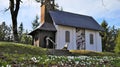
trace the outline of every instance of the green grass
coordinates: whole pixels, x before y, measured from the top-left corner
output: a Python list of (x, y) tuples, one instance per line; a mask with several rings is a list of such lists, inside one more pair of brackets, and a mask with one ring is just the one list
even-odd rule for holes
[(98, 52), (85, 50), (70, 50), (71, 53), (78, 56), (80, 55), (93, 56), (119, 56), (119, 54), (108, 52)]
[[(37, 65), (42, 64), (46, 65), (45, 64), (47, 65), (51, 63), (52, 64), (59, 64), (58, 62), (62, 63), (67, 62), (68, 62), (68, 58), (69, 60), (70, 58), (71, 57), (67, 58), (66, 56), (51, 56), (46, 54), (47, 52), (47, 50), (39, 47), (35, 47), (27, 44), (22, 44), (10, 42), (0, 42), (0, 67), (1, 66), (7, 67), (5, 66), (9, 64), (11, 65), (16, 64), (20, 64), (24, 65), (20, 67), (28, 67), (27, 65), (35, 64)], [(71, 61), (75, 63), (77, 61), (81, 62), (82, 63), (81, 61), (88, 62), (90, 61), (94, 63), (96, 62), (100, 62), (101, 64), (101, 61), (97, 61), (101, 59), (105, 61), (107, 61), (103, 59), (106, 58), (109, 63), (107, 64), (112, 64), (113, 66), (111, 67), (120, 67), (120, 60), (119, 55), (115, 54), (116, 53), (102, 52), (98, 52), (83, 50), (70, 50), (70, 52), (74, 54), (75, 55), (76, 55), (76, 58), (74, 55), (74, 58), (72, 56), (71, 58), (73, 58), (73, 59), (70, 60), (71, 63)], [(80, 55), (83, 55), (88, 56), (87, 61), (78, 57), (77, 59), (77, 56), (82, 56)], [(35, 57), (37, 61), (38, 59), (38, 62), (37, 63), (30, 59)], [(2, 53), (3, 55), (2, 57), (1, 55)], [(94, 59), (90, 59), (92, 58), (96, 58)], [(95, 60), (97, 58), (99, 59)], [(104, 63), (103, 61), (102, 63)]]
[[(39, 57), (43, 59), (39, 61), (41, 61), (47, 58), (47, 50), (43, 48), (37, 47), (27, 44), (23, 44), (10, 42), (0, 42), (0, 67), (2, 66), (6, 67), (6, 65), (10, 64), (11, 65), (16, 64), (20, 64), (27, 65), (28, 63), (28, 65), (34, 62), (34, 61), (31, 60), (32, 57)], [(23, 66), (21, 67), (25, 67), (27, 66)]]
[(27, 44), (23, 44), (10, 42), (0, 42), (0, 53), (9, 54), (23, 54), (36, 55), (45, 55), (46, 53), (46, 49), (45, 49), (38, 47), (32, 46)]
[[(42, 48), (29, 45), (30, 44), (24, 44), (9, 42), (0, 42), (0, 53), (9, 54), (23, 54), (36, 55), (46, 55), (47, 53), (47, 49)], [(120, 56), (118, 54), (107, 52), (97, 52), (85, 50), (69, 50), (72, 54), (73, 55), (77, 55), (78, 56), (82, 55), (91, 56)]]

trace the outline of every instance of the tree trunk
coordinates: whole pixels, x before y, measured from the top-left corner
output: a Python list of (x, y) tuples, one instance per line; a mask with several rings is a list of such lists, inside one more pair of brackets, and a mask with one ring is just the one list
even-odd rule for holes
[(12, 18), (12, 25), (13, 29), (14, 41), (17, 42), (18, 42), (18, 38), (17, 27), (17, 18)]
[(17, 42), (18, 42), (18, 38), (17, 27), (17, 19), (18, 13), (20, 6), (20, 1), (22, 0), (15, 0), (17, 1), (13, 0), (9, 0), (10, 4), (9, 8), (10, 6), (10, 10), (12, 21), (12, 25), (13, 31), (14, 41)]

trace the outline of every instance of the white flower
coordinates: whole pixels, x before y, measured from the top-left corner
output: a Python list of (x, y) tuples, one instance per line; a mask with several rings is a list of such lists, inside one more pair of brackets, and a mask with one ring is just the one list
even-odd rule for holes
[(36, 63), (40, 61), (35, 58), (37, 57), (32, 57), (31, 60)]
[(11, 65), (6, 65), (6, 67), (11, 67)]

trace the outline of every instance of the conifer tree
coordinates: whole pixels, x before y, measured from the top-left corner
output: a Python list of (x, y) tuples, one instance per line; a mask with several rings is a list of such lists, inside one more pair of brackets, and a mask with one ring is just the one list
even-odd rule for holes
[(36, 16), (36, 17), (34, 21), (32, 23), (32, 27), (34, 31), (37, 27), (38, 27), (40, 23), (38, 22), (38, 18), (39, 19), (37, 15)]
[(120, 30), (119, 28), (118, 33), (116, 39), (116, 45), (114, 50), (116, 53), (120, 53)]
[(19, 41), (20, 43), (22, 38), (23, 32), (24, 29), (23, 28), (23, 23), (21, 23), (18, 29), (18, 31)]
[(115, 42), (117, 33), (117, 29), (115, 29), (115, 26), (109, 27), (111, 26), (108, 26), (107, 22), (104, 20), (101, 25), (104, 29), (104, 31), (100, 32), (100, 33), (102, 37), (102, 51), (107, 52), (113, 52), (114, 50), (115, 45), (116, 43)]

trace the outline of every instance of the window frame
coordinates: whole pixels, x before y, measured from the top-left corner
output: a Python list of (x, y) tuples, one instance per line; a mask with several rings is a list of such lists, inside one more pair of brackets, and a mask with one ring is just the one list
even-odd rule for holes
[(70, 41), (70, 31), (65, 31), (65, 42), (69, 43)]
[(92, 46), (94, 43), (94, 36), (95, 35), (91, 34), (89, 36), (90, 41), (89, 39), (90, 42), (89, 42)]

